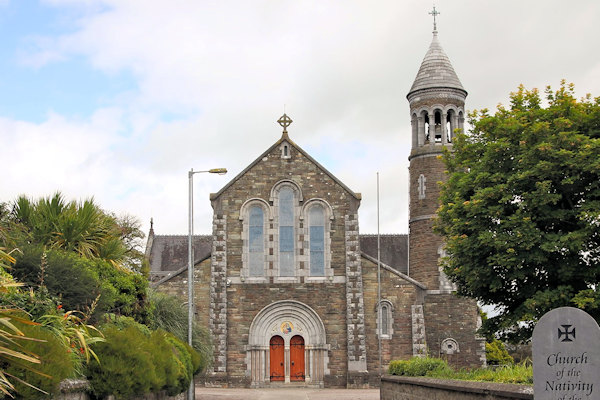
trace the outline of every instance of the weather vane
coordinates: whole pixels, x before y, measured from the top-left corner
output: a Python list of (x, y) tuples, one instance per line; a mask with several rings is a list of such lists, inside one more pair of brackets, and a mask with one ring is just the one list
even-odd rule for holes
[(429, 12), (429, 14), (433, 16), (434, 20), (434, 31), (437, 31), (436, 19), (437, 15), (440, 15), (440, 12), (437, 11), (435, 7), (435, 5), (433, 5), (433, 11)]
[(287, 127), (293, 122), (291, 118), (286, 115), (284, 111), (284, 113), (282, 117), (278, 120), (277, 121), (284, 129), (283, 128), (283, 133), (287, 133)]

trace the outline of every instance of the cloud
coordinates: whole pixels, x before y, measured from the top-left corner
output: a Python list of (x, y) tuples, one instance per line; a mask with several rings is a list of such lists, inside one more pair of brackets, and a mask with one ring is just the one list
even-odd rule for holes
[[(275, 122), (285, 109), (294, 121), (289, 130), (292, 138), (354, 191), (362, 192), (361, 231), (375, 232), (375, 172), (380, 171), (382, 232), (407, 232), (408, 154), (410, 150), (410, 127), (407, 94), (431, 39), (431, 22), (422, 2), (384, 0), (371, 4), (360, 1), (202, 1), (44, 0), (44, 4), (73, 18), (59, 21), (65, 25), (61, 34), (29, 35), (19, 59), (43, 74), (46, 66), (81, 56), (91, 68), (110, 77), (125, 72), (135, 79), (134, 89), (102, 101), (102, 108), (78, 120), (52, 113), (40, 124), (0, 119), (0, 130), (4, 143), (14, 143), (14, 166), (1, 199), (20, 193), (46, 195), (59, 188), (76, 197), (95, 195), (103, 207), (138, 215), (147, 227), (150, 216), (154, 216), (157, 233), (186, 233), (187, 170), (227, 166), (230, 172), (226, 177), (196, 176), (198, 231), (209, 231), (211, 210), (207, 199), (280, 137), (281, 129)], [(595, 1), (584, 1), (578, 7), (556, 0), (540, 5), (513, 0), (496, 4), (462, 1), (438, 3), (441, 14), (438, 23), (441, 41), (469, 95), (466, 108), (494, 107), (521, 83), (531, 86), (557, 85), (562, 77), (574, 82), (584, 92), (600, 93), (599, 69), (600, 57), (593, 49), (600, 30), (593, 18), (600, 10)]]

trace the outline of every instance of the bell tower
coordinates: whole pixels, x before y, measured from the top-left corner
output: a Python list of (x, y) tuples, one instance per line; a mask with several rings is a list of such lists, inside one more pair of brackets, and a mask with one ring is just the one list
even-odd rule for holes
[(445, 167), (441, 157), (444, 148), (451, 149), (455, 129), (463, 130), (464, 118), (464, 105), (467, 94), (453, 68), (439, 41), (435, 17), (439, 14), (434, 8), (432, 14), (434, 18), (433, 39), (419, 69), (418, 73), (407, 96), (409, 102), (412, 128), (412, 149), (409, 157), (410, 189), (410, 210), (409, 229), (410, 233), (409, 258), (409, 273), (411, 277), (423, 283), (431, 290), (451, 290), (452, 286), (438, 267), (438, 260), (442, 252), (442, 239), (432, 231), (432, 223), (439, 205), (439, 189), (438, 181), (446, 181)]

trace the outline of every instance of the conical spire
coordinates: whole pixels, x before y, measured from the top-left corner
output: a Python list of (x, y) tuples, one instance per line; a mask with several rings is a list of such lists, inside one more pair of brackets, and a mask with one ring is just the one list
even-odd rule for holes
[(435, 88), (449, 88), (463, 90), (466, 96), (467, 92), (463, 87), (448, 57), (444, 51), (438, 39), (438, 35), (437, 30), (434, 30), (431, 44), (423, 60), (417, 75), (411, 88), (408, 95), (409, 96), (414, 92), (421, 90)]

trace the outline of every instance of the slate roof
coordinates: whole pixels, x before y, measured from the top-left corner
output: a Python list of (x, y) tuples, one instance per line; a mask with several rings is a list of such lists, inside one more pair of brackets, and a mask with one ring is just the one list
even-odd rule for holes
[[(156, 275), (167, 274), (168, 272), (177, 271), (187, 267), (188, 263), (188, 236), (184, 235), (156, 235), (150, 233), (147, 248), (146, 250), (150, 265), (150, 273)], [(211, 256), (212, 235), (194, 235), (193, 239), (194, 257), (194, 265)]]
[(444, 51), (438, 39), (437, 31), (434, 31), (432, 41), (428, 50), (422, 62), (416, 77), (410, 90), (408, 95), (420, 90), (435, 88), (447, 88), (458, 89), (467, 94), (458, 77), (448, 57)]
[[(408, 274), (408, 235), (404, 234), (387, 234), (383, 235), (380, 235), (380, 258), (381, 262), (404, 274)], [(361, 252), (376, 260), (377, 258), (377, 235), (360, 235), (360, 244)]]
[[(186, 268), (188, 263), (188, 236), (182, 235), (155, 235), (150, 232), (148, 242), (147, 255), (149, 259), (151, 275), (160, 276)], [(408, 272), (408, 235), (389, 234), (380, 236), (381, 262), (404, 274)], [(194, 265), (209, 257), (211, 253), (212, 235), (195, 235), (193, 239), (194, 253)], [(362, 253), (366, 254), (372, 258), (377, 260), (377, 235), (360, 235), (360, 244)]]

